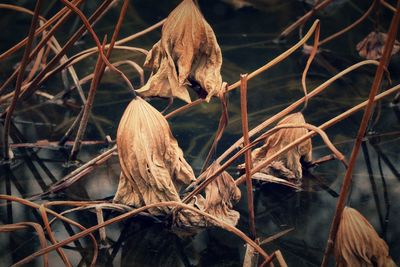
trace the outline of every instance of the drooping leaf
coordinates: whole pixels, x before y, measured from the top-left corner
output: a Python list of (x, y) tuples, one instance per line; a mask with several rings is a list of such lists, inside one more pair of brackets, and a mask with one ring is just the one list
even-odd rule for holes
[[(302, 143), (294, 147), (288, 151), (280, 155), (277, 159), (273, 161), (267, 166), (260, 171), (265, 174), (294, 181), (299, 182), (302, 177), (302, 165), (300, 159), (302, 158), (307, 162), (312, 160), (312, 144), (310, 138)], [(252, 152), (252, 157), (253, 165), (255, 166), (264, 160), (270, 157), (289, 144), (299, 138), (308, 133), (308, 130), (304, 128), (283, 128), (270, 136), (265, 140), (265, 144), (261, 147), (256, 149)], [(305, 122), (304, 116), (300, 113), (295, 113), (287, 116), (278, 122), (277, 126), (285, 124), (304, 124)]]
[(343, 211), (335, 243), (335, 248), (336, 266), (341, 267), (355, 266), (370, 267), (394, 267), (396, 265), (389, 255), (388, 247), (385, 241), (380, 238), (370, 223), (356, 210), (346, 206)]
[(220, 73), (222, 62), (222, 58), (221, 51), (216, 39), (214, 32), (192, 0), (184, 0), (169, 15), (163, 27), (161, 40), (154, 45), (146, 59), (145, 66), (152, 68), (153, 74), (145, 85), (140, 89), (136, 91), (143, 96), (176, 97), (188, 102), (191, 102), (190, 96), (187, 90), (188, 86), (198, 84), (207, 94), (206, 101), (209, 101), (211, 97), (218, 94), (222, 88), (222, 78)]
[[(383, 51), (384, 46), (387, 39), (387, 34), (385, 33), (373, 31), (374, 32), (369, 33), (364, 39), (357, 44), (356, 48), (359, 53), (360, 56), (367, 59), (374, 60), (380, 59), (382, 57)], [(400, 43), (396, 40), (393, 47), (392, 54), (393, 55), (400, 51)]]
[[(181, 185), (193, 182), (195, 178), (192, 169), (183, 157), (183, 153), (172, 134), (168, 124), (163, 115), (141, 98), (138, 97), (129, 104), (122, 117), (118, 128), (117, 137), (117, 142), (119, 158), (122, 169), (118, 189), (114, 200), (128, 205), (133, 205), (138, 207), (164, 201), (180, 201), (178, 192)], [(151, 212), (155, 214), (160, 214), (161, 210), (152, 210)], [(163, 209), (164, 213), (168, 210)]]

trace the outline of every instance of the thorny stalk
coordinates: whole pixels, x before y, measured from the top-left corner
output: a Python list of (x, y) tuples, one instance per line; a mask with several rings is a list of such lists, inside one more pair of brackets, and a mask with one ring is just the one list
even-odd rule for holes
[[(247, 197), (249, 217), (249, 226), (252, 239), (256, 239), (255, 217), (254, 210), (254, 204), (252, 183), (252, 179), (250, 175), (250, 171), (252, 167), (251, 151), (249, 150), (245, 152), (245, 163), (246, 179)], [(247, 103), (247, 74), (245, 74), (240, 76), (241, 85), (240, 88), (240, 99), (241, 111), (242, 127), (244, 142), (245, 146), (249, 144), (248, 126)]]
[(12, 115), (16, 107), (21, 88), (26, 67), (27, 67), (28, 63), (29, 56), (31, 49), (34, 37), (35, 30), (38, 22), (40, 9), (42, 4), (42, 0), (38, 0), (35, 5), (34, 14), (31, 23), (28, 35), (28, 40), (24, 52), (21, 62), (21, 66), (19, 70), (15, 87), (14, 92), (14, 96), (12, 102), (6, 115), (4, 124), (3, 145), (3, 154), (4, 160), (10, 160), (9, 141), (9, 134), (11, 122)]
[(388, 33), (388, 37), (385, 43), (382, 57), (375, 74), (368, 101), (360, 125), (349, 162), (349, 166), (346, 171), (336, 208), (334, 217), (331, 226), (328, 239), (321, 266), (323, 267), (327, 266), (330, 253), (335, 241), (337, 232), (342, 214), (348, 194), (352, 179), (352, 174), (358, 154), (360, 148), (368, 126), (368, 123), (373, 111), (374, 99), (377, 94), (383, 78), (384, 72), (388, 65), (391, 57), (391, 54), (397, 33), (398, 25), (400, 21), (400, 0), (398, 0), (397, 3), (396, 12), (392, 19)]

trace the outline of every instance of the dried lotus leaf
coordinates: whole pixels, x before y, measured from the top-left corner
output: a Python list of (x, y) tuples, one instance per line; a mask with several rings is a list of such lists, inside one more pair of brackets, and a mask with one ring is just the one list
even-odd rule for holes
[(335, 250), (336, 266), (341, 267), (353, 266), (374, 267), (372, 266), (381, 267), (394, 267), (396, 265), (389, 255), (388, 247), (385, 241), (380, 238), (370, 223), (356, 210), (346, 206), (343, 212), (337, 234), (335, 245)]
[[(290, 180), (300, 180), (302, 177), (302, 167), (300, 159), (302, 158), (307, 162), (312, 160), (312, 146), (311, 139), (308, 139), (286, 152), (281, 154), (278, 158), (260, 171), (263, 173)], [(308, 130), (304, 128), (285, 128), (279, 130), (267, 138), (263, 146), (254, 150), (252, 154), (253, 165), (255, 166), (265, 159), (273, 155), (286, 146), (297, 139), (308, 133)], [(305, 122), (304, 116), (300, 113), (294, 113), (283, 118), (277, 125), (290, 124), (304, 124)]]
[[(192, 183), (195, 179), (192, 169), (183, 157), (183, 153), (172, 134), (168, 124), (163, 115), (140, 97), (136, 97), (127, 107), (122, 117), (118, 128), (117, 137), (117, 144), (120, 163), (122, 171), (117, 193), (114, 200), (128, 205), (141, 206), (166, 201), (180, 201), (178, 192), (181, 185)], [(168, 208), (152, 209), (150, 212), (156, 215), (169, 212)]]
[[(385, 33), (373, 31), (373, 32), (369, 33), (364, 39), (357, 44), (356, 48), (360, 56), (367, 59), (373, 60), (377, 60), (381, 58), (383, 53), (384, 46), (387, 39), (387, 34)], [(400, 51), (400, 43), (396, 40), (393, 47), (392, 54), (393, 55)]]
[(149, 53), (146, 59), (145, 66), (152, 68), (153, 73), (146, 85), (136, 91), (143, 96), (176, 97), (190, 103), (191, 101), (190, 96), (187, 90), (187, 86), (193, 83), (200, 85), (201, 88), (207, 92), (206, 102), (208, 102), (212, 96), (216, 95), (222, 90), (222, 78), (220, 73), (222, 62), (222, 56), (221, 51), (216, 39), (214, 32), (192, 0), (183, 0), (169, 15), (163, 27), (161, 40), (155, 44)]
[[(240, 215), (237, 211), (233, 210), (233, 205), (239, 201), (241, 197), (241, 192), (235, 183), (234, 179), (232, 177), (228, 172), (225, 171), (212, 182), (205, 188), (206, 199), (205, 200), (204, 211), (234, 226), (236, 225), (239, 219)], [(215, 172), (220, 166), (216, 162), (207, 170), (207, 176)]]
[[(193, 198), (190, 204), (199, 209), (212, 215), (228, 224), (235, 226), (240, 218), (239, 212), (233, 210), (233, 205), (239, 201), (241, 197), (240, 189), (236, 185), (234, 179), (226, 172), (224, 172), (219, 176), (205, 188), (205, 198), (199, 194)], [(215, 221), (211, 222), (206, 218), (199, 214), (188, 210), (179, 210), (174, 213), (174, 225), (175, 229), (184, 230), (190, 233), (196, 233), (202, 228), (209, 226), (215, 225)], [(215, 163), (209, 167), (206, 174), (207, 177), (216, 171), (220, 166), (216, 163)]]

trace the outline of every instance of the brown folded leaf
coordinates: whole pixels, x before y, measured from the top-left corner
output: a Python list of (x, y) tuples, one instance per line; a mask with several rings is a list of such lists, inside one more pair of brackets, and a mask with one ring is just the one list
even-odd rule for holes
[[(225, 222), (234, 226), (236, 225), (240, 217), (239, 212), (233, 210), (233, 205), (239, 201), (241, 196), (240, 190), (236, 185), (234, 179), (226, 172), (224, 172), (205, 188), (205, 198), (199, 194), (194, 198), (190, 204), (216, 217)], [(180, 210), (174, 214), (174, 225), (175, 229), (184, 230), (190, 233), (195, 233), (202, 228), (216, 224), (214, 222), (210, 224), (208, 220), (202, 216), (194, 212), (186, 210)], [(213, 174), (220, 166), (215, 163), (209, 167), (207, 171), (207, 176)]]
[[(188, 184), (194, 181), (195, 179), (192, 169), (183, 157), (183, 153), (171, 132), (168, 124), (163, 115), (145, 101), (138, 96), (127, 107), (122, 117), (118, 128), (117, 139), (118, 153), (122, 171), (118, 188), (114, 201), (138, 207), (164, 201), (180, 201), (178, 193), (179, 189), (182, 184)], [(151, 210), (150, 212), (154, 214), (166, 213), (167, 209), (159, 210)]]
[[(285, 153), (281, 154), (278, 158), (260, 171), (263, 173), (290, 180), (300, 180), (302, 177), (302, 166), (300, 160), (302, 157), (306, 161), (311, 161), (312, 157), (312, 144), (310, 138), (302, 143), (296, 146)], [(281, 129), (266, 139), (265, 144), (261, 147), (254, 150), (252, 154), (253, 165), (256, 166), (261, 161), (273, 155), (290, 143), (308, 133), (308, 130), (304, 128), (288, 128), (286, 129)], [(301, 124), (305, 123), (304, 116), (300, 113), (294, 113), (283, 118), (277, 125), (288, 124)]]
[[(228, 172), (225, 171), (219, 176), (205, 188), (205, 192), (206, 196), (205, 202), (204, 211), (209, 213), (219, 218), (232, 225), (236, 225), (239, 219), (240, 215), (237, 211), (233, 210), (233, 205), (239, 201), (241, 197), (241, 192), (235, 183), (234, 179), (232, 177)], [(208, 176), (215, 172), (220, 166), (215, 162), (208, 170)]]
[[(385, 33), (373, 31), (373, 32), (369, 33), (364, 39), (357, 44), (356, 48), (359, 53), (360, 56), (367, 59), (376, 60), (381, 58), (382, 57), (384, 45), (387, 39), (387, 34)], [(400, 43), (396, 40), (393, 47), (392, 54), (393, 55), (400, 51)]]
[(145, 85), (136, 92), (143, 96), (177, 97), (189, 103), (191, 102), (190, 96), (186, 86), (193, 84), (198, 84), (207, 94), (206, 101), (209, 101), (211, 97), (218, 94), (222, 88), (222, 78), (220, 72), (222, 61), (221, 51), (213, 31), (209, 24), (207, 23), (197, 7), (192, 0), (184, 0), (169, 15), (163, 27), (161, 40), (155, 44), (149, 53), (146, 59), (145, 66), (152, 68), (153, 74)]
[(378, 235), (370, 223), (356, 210), (349, 207), (345, 207), (342, 216), (337, 235), (335, 245), (336, 266), (341, 267), (355, 266), (370, 267), (376, 266), (377, 267), (394, 267), (396, 265), (389, 255), (387, 244)]

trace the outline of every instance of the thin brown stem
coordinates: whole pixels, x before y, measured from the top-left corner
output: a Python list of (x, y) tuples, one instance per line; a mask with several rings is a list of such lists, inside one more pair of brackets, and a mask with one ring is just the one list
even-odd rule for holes
[(294, 30), (300, 26), (304, 24), (318, 11), (324, 8), (330, 4), (333, 0), (325, 0), (313, 7), (313, 9), (308, 12), (300, 18), (295, 22), (289, 26), (280, 34), (279, 39), (283, 39), (288, 35)]
[(14, 96), (11, 104), (6, 115), (4, 126), (3, 142), (4, 147), (3, 154), (5, 160), (10, 160), (9, 141), (9, 134), (11, 123), (11, 118), (14, 111), (16, 107), (21, 88), (26, 67), (27, 67), (28, 63), (29, 56), (34, 38), (35, 29), (38, 23), (40, 9), (42, 4), (42, 0), (38, 0), (35, 5), (34, 14), (31, 23), (28, 35), (28, 40), (24, 52), (21, 62), (21, 66), (19, 70), (15, 87), (14, 92)]
[[(306, 43), (309, 38), (311, 37), (318, 26), (319, 22), (317, 19), (310, 28), (306, 35), (297, 43), (278, 56), (261, 67), (255, 70), (248, 75), (247, 80), (249, 80), (255, 77), (265, 71), (269, 69), (290, 56), (292, 54), (299, 48)], [(171, 112), (165, 116), (167, 119), (180, 113), (184, 111), (205, 101), (204, 99), (197, 99), (197, 100), (183, 106)], [(228, 91), (234, 90), (240, 86), (240, 80), (228, 86)]]
[[(106, 64), (111, 70), (112, 68), (117, 69), (113, 65), (109, 66), (106, 62), (110, 56), (113, 48), (115, 44), (117, 38), (124, 18), (128, 7), (129, 2), (128, 0), (124, 0), (117, 23), (114, 30), (109, 47), (105, 56), (103, 58), (103, 50), (106, 44), (106, 40), (104, 39), (102, 47), (98, 47), (99, 49), (99, 57), (95, 69), (87, 101), (85, 105), (81, 121), (75, 141), (74, 145), (71, 152), (70, 160), (75, 160), (78, 154), (80, 146), (80, 141), (83, 137), (86, 130), (86, 127), (96, 91), (102, 77), (104, 73)], [(87, 28), (90, 32), (90, 24), (86, 21)], [(95, 40), (96, 36), (92, 30), (91, 32)], [(85, 21), (84, 17), (81, 17), (83, 21)], [(132, 86), (133, 93), (134, 91)]]
[[(34, 209), (39, 209), (40, 205), (24, 199), (9, 195), (0, 195), (0, 200), (4, 200), (16, 202)], [(45, 207), (45, 211), (50, 214), (56, 217), (60, 220), (77, 227), (82, 231), (86, 230), (86, 228), (80, 224), (68, 218), (63, 216), (52, 210)], [(93, 248), (93, 254), (91, 264), (93, 267), (96, 262), (97, 257), (98, 253), (98, 246), (95, 238), (92, 233), (89, 233), (89, 237), (92, 242)], [(18, 262), (17, 264), (14, 265), (18, 265)]]
[[(75, 161), (80, 149), (80, 143), (84, 135), (89, 118), (89, 117), (94, 100), (95, 95), (100, 81), (100, 73), (103, 69), (104, 63), (100, 54), (100, 52), (98, 57), (94, 71), (94, 76), (92, 80), (87, 100), (84, 106), (81, 120), (79, 126), (78, 130), (70, 156), (70, 160)], [(103, 41), (103, 47), (105, 46), (106, 40), (106, 36)]]
[(270, 260), (270, 256), (258, 245), (237, 228), (209, 214), (191, 206), (178, 202), (171, 201), (169, 202), (164, 202), (156, 203), (144, 206), (140, 208), (130, 211), (99, 224), (96, 225), (84, 230), (54, 245), (49, 246), (36, 252), (25, 258), (19, 261), (16, 265), (20, 265), (25, 264), (31, 261), (35, 258), (42, 255), (50, 252), (57, 248), (65, 245), (76, 240), (86, 236), (99, 229), (117, 222), (127, 219), (147, 210), (154, 208), (165, 207), (175, 207), (181, 209), (186, 209), (199, 214), (209, 221), (214, 223), (218, 227), (220, 227), (238, 236), (244, 241), (253, 247), (259, 254), (263, 256), (266, 261)]
[[(34, 92), (43, 81), (42, 80), (45, 75), (54, 68), (61, 58), (65, 55), (67, 51), (81, 36), (85, 31), (85, 26), (81, 26), (66, 43), (57, 55), (55, 55), (41, 71), (32, 81), (22, 94), (21, 97), (25, 97), (29, 95)], [(92, 22), (98, 18), (106, 10), (108, 6), (113, 0), (105, 0), (87, 21)]]
[[(35, 36), (39, 35), (67, 12), (68, 12), (68, 8), (65, 7), (58, 12), (35, 31)], [(27, 37), (21, 41), (17, 44), (12, 47), (11, 48), (0, 55), (0, 61), (4, 60), (5, 59), (17, 51), (25, 45), (26, 45), (27, 41), (28, 41), (28, 37)], [(71, 2), (71, 3), (75, 5), (79, 5), (83, 0), (75, 0)]]
[[(254, 212), (254, 204), (253, 195), (252, 180), (250, 175), (250, 171), (252, 167), (251, 151), (249, 149), (245, 154), (245, 161), (246, 179), (247, 197), (249, 217), (249, 227), (252, 239), (255, 240), (256, 238), (255, 217)], [(241, 111), (242, 127), (244, 142), (245, 146), (249, 144), (248, 124), (247, 105), (247, 74), (245, 74), (240, 76), (241, 85), (240, 88), (240, 99)]]
[(326, 247), (321, 265), (323, 267), (327, 266), (330, 253), (333, 247), (343, 211), (352, 179), (352, 174), (358, 154), (360, 148), (368, 126), (369, 121), (373, 111), (374, 101), (375, 96), (376, 96), (381, 84), (385, 70), (390, 62), (391, 54), (397, 33), (398, 26), (400, 21), (400, 0), (398, 0), (397, 3), (396, 12), (392, 19), (388, 33), (388, 37), (384, 46), (383, 54), (377, 69), (375, 75), (369, 96), (368, 102), (365, 109), (349, 161), (349, 166), (346, 172), (340, 192), (340, 195), (337, 203), (334, 217), (332, 222)]
[(327, 37), (320, 42), (320, 46), (321, 46), (329, 42), (343, 34), (349, 31), (358, 25), (366, 19), (377, 6), (379, 4), (379, 0), (373, 0), (373, 1), (370, 7), (369, 8), (361, 17), (351, 24), (343, 29)]

